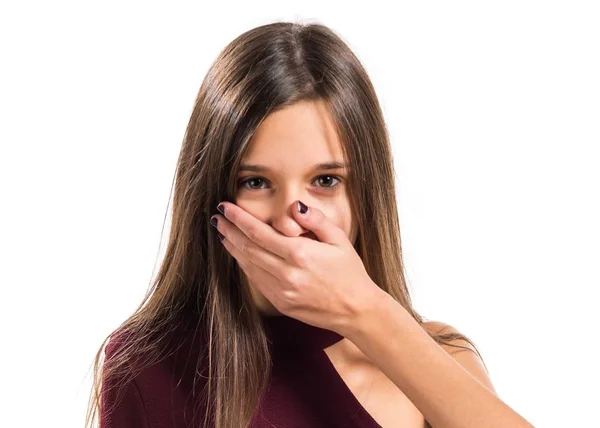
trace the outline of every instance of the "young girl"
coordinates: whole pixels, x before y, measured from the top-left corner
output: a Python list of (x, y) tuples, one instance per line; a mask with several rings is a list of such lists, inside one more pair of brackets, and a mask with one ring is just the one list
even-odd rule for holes
[(143, 427), (180, 428), (187, 427), (434, 427), (531, 426), (497, 397), (479, 353), (470, 339), (444, 323), (425, 321), (412, 306), (404, 274), (391, 149), (382, 112), (373, 87), (361, 63), (337, 34), (323, 25), (279, 22), (257, 27), (235, 38), (219, 55), (202, 83), (185, 135), (177, 167), (171, 231), (163, 263), (150, 291), (133, 315), (105, 339), (94, 360), (94, 386), (86, 422), (92, 424), (99, 413), (100, 428)]

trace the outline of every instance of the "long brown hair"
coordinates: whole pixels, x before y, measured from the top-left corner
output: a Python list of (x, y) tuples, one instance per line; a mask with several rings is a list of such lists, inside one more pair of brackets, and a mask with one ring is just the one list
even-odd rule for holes
[[(236, 201), (236, 171), (256, 129), (269, 114), (300, 101), (324, 101), (334, 120), (346, 160), (351, 166), (348, 179), (352, 212), (358, 227), (355, 248), (372, 280), (401, 304), (420, 325), (425, 321), (413, 308), (404, 273), (391, 148), (382, 112), (374, 88), (361, 63), (341, 37), (324, 25), (316, 23), (275, 22), (251, 29), (236, 38), (223, 49), (211, 66), (200, 88), (184, 137), (176, 169), (171, 228), (165, 255), (159, 270), (145, 297), (135, 312), (104, 340), (94, 359), (94, 379), (85, 425), (92, 427), (97, 414), (111, 409), (101, 409), (101, 389), (108, 378), (116, 378), (122, 385), (146, 367), (159, 361), (173, 350), (168, 339), (176, 329), (190, 325), (203, 330), (208, 358), (207, 405), (204, 425), (225, 428), (248, 426), (268, 383), (271, 365), (268, 344), (258, 310), (251, 303), (251, 293), (235, 260), (217, 241), (216, 229), (208, 222), (222, 200)], [(116, 342), (117, 330), (122, 343), (115, 355), (101, 363), (104, 348), (111, 336)], [(465, 335), (428, 332), (437, 343), (451, 345), (450, 340), (463, 339), (475, 346)]]

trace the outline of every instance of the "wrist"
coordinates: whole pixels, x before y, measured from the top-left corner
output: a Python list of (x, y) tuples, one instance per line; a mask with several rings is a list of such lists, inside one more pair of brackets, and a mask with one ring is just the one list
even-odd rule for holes
[(377, 327), (377, 323), (390, 309), (394, 305), (399, 305), (390, 295), (375, 284), (370, 289), (366, 296), (362, 297), (352, 311), (352, 315), (341, 328), (340, 334), (352, 341), (359, 340), (373, 332)]

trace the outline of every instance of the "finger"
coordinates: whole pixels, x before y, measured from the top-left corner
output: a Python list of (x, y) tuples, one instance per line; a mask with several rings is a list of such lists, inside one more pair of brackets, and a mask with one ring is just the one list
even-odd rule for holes
[(302, 204), (301, 201), (297, 201), (298, 208), (306, 208), (306, 212), (302, 212), (298, 209), (294, 209), (294, 216), (298, 223), (305, 228), (313, 232), (320, 242), (325, 243), (342, 246), (348, 243), (348, 238), (343, 230), (329, 219), (327, 217), (322, 211), (315, 207)]
[(248, 278), (253, 278), (253, 283), (258, 289), (271, 303), (276, 304), (279, 300), (277, 285), (280, 283), (277, 278), (270, 273), (259, 266), (251, 263), (226, 237), (222, 242), (222, 243), (226, 249), (235, 259)]
[(228, 241), (228, 251), (231, 247), (231, 253), (241, 256), (243, 260), (259, 267), (263, 270), (268, 272), (273, 276), (281, 280), (287, 280), (289, 270), (292, 268), (286, 261), (250, 240), (240, 229), (221, 215), (216, 215), (212, 217), (218, 218), (217, 230), (226, 237), (222, 242)]
[(224, 208), (225, 214), (225, 218), (239, 228), (247, 238), (259, 246), (278, 256), (283, 259), (289, 259), (292, 248), (291, 238), (280, 233), (270, 226), (264, 223), (240, 207), (232, 203), (226, 202), (220, 203)]

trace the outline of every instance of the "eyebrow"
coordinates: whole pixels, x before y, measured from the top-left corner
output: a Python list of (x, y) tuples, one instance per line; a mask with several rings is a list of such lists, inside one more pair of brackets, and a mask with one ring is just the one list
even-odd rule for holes
[[(320, 163), (313, 166), (313, 171), (324, 170), (344, 169), (348, 168), (347, 164), (337, 161), (333, 161), (331, 162)], [(269, 172), (271, 169), (263, 165), (253, 164), (241, 164), (238, 170), (239, 172), (244, 171), (258, 172), (260, 173), (265, 172)]]

